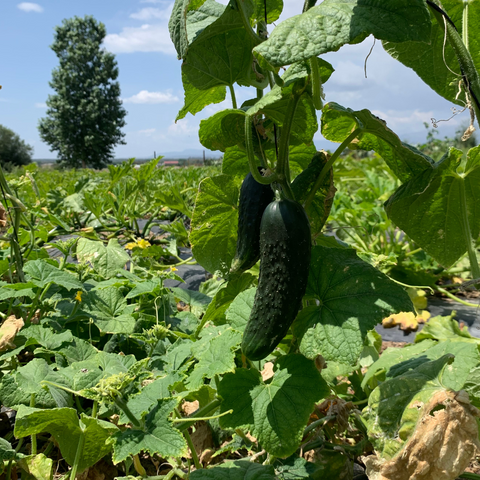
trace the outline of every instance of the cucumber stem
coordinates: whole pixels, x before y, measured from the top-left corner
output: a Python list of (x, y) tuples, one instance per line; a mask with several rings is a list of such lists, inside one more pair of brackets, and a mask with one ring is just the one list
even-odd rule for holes
[(362, 132), (362, 128), (357, 128), (347, 137), (335, 151), (327, 162), (324, 166), (321, 172), (307, 198), (304, 203), (304, 209), (307, 210), (314, 198), (316, 192), (321, 185), (333, 164), (338, 158), (345, 148)]
[(319, 72), (318, 61), (317, 57), (311, 57), (309, 61), (311, 72), (311, 77), (310, 75), (312, 86), (312, 96), (313, 104), (316, 110), (321, 110), (323, 107), (323, 101), (322, 99), (323, 95), (323, 91), (321, 78)]

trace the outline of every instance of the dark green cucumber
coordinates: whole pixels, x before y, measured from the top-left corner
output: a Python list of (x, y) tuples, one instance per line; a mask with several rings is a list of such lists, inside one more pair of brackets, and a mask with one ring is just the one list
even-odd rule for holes
[(240, 272), (247, 270), (256, 264), (260, 257), (260, 246), (259, 244), (261, 219), (265, 209), (274, 199), (274, 193), (270, 185), (263, 185), (258, 183), (253, 177), (251, 173), (248, 173), (243, 182), (240, 190), (238, 232), (236, 253), (230, 271), (231, 273)]
[(309, 222), (303, 207), (297, 202), (290, 200), (278, 200), (273, 202), (265, 209), (262, 219), (260, 231), (260, 270), (259, 281), (253, 307), (242, 340), (242, 351), (250, 360), (261, 360), (273, 351), (286, 334), (298, 313), (307, 285), (311, 253), (311, 235)]

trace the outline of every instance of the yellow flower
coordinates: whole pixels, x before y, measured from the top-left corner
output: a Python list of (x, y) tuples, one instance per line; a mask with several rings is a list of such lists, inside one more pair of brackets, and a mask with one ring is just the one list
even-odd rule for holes
[(150, 242), (147, 242), (149, 241), (142, 239), (138, 239), (136, 243), (138, 247), (144, 249), (151, 246)]
[(130, 242), (125, 245), (125, 249), (132, 250), (138, 245), (134, 242)]
[(77, 293), (75, 297), (75, 300), (81, 302), (82, 300), (82, 296), (83, 292), (81, 291), (77, 291)]
[(178, 270), (178, 269), (174, 267), (170, 267), (170, 271), (173, 272), (179, 271)]

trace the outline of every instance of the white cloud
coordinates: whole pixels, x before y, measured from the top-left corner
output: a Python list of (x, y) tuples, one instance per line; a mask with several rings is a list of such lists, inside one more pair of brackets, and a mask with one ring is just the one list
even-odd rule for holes
[(120, 34), (108, 34), (105, 39), (104, 44), (107, 49), (113, 53), (151, 52), (163, 52), (161, 53), (176, 55), (176, 52), (170, 37), (166, 21), (164, 24), (156, 25), (145, 24), (140, 27), (125, 27)]
[(167, 20), (168, 21), (171, 15), (172, 5), (171, 5), (166, 9), (162, 9), (151, 7), (144, 8), (137, 12), (130, 15), (129, 17), (137, 20), (141, 20), (145, 21), (153, 19)]
[(35, 102), (35, 107), (38, 108), (44, 109), (48, 107), (47, 106), (45, 102), (37, 102), (36, 104)]
[(175, 123), (172, 123), (168, 128), (168, 134), (174, 136), (178, 136), (182, 137), (187, 136), (192, 134), (197, 135), (198, 133), (198, 124), (192, 125), (190, 124), (189, 119), (182, 119)]
[(123, 99), (123, 103), (146, 104), (173, 103), (179, 101), (178, 97), (169, 92), (150, 92), (146, 90), (139, 91), (139, 93), (127, 98)]
[(17, 4), (18, 8), (26, 12), (31, 12), (42, 13), (43, 11), (43, 7), (36, 3), (24, 2)]
[(155, 128), (151, 128), (149, 129), (140, 130), (136, 133), (147, 136), (152, 136), (156, 131), (156, 129)]

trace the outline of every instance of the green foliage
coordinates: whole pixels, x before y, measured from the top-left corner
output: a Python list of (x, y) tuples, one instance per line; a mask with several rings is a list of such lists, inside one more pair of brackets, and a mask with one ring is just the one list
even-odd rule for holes
[(11, 130), (4, 126), (0, 125), (0, 164), (3, 169), (10, 169), (14, 166), (20, 166), (29, 164), (32, 161), (33, 147), (27, 144), (16, 134)]
[(62, 21), (62, 25), (56, 28), (52, 49), (59, 59), (59, 66), (53, 70), (50, 86), (56, 93), (49, 96), (47, 103), (47, 116), (40, 120), (39, 125), (40, 136), (57, 154), (62, 165), (77, 168), (81, 167), (102, 168), (112, 161), (114, 145), (121, 144), (124, 136), (120, 129), (125, 125), (124, 119), (126, 112), (121, 104), (119, 84), (116, 80), (118, 76), (118, 69), (113, 55), (100, 47), (106, 35), (105, 26), (91, 17), (87, 16), (83, 18), (76, 17)]

